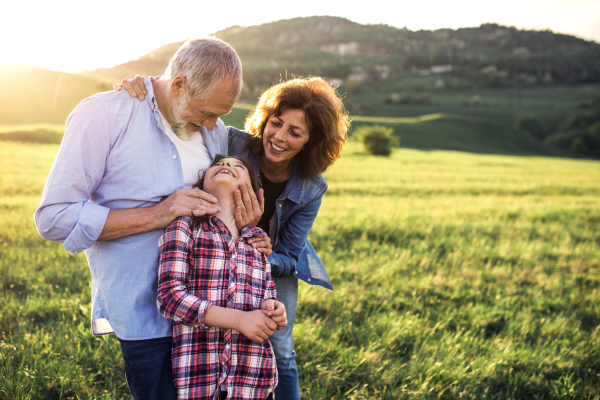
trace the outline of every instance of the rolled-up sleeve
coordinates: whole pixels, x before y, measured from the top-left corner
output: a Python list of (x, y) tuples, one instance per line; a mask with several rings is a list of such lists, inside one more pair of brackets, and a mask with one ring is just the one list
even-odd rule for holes
[(102, 181), (111, 146), (111, 130), (109, 116), (101, 102), (93, 97), (84, 100), (76, 107), (67, 120), (65, 135), (45, 186), (40, 205), (35, 214), (35, 221), (39, 234), (45, 239), (62, 242), (64, 247), (72, 254), (76, 254), (92, 246), (101, 234), (110, 210), (89, 200)]
[(209, 301), (200, 299), (189, 292), (188, 287), (188, 282), (193, 261), (192, 253), (193, 235), (191, 228), (186, 222), (190, 218), (178, 218), (169, 225), (159, 241), (159, 274), (157, 304), (159, 311), (163, 317), (188, 325), (198, 326), (202, 329), (210, 329), (205, 324), (205, 313), (213, 303)]

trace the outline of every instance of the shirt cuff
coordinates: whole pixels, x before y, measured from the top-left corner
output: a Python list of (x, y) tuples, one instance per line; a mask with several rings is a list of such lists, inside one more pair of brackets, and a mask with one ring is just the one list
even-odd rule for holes
[(208, 310), (212, 304), (212, 302), (203, 300), (200, 304), (198, 308), (198, 323), (200, 328), (204, 330), (208, 330), (210, 327), (205, 325), (205, 315)]
[(280, 278), (294, 275), (295, 270), (295, 266), (289, 261), (289, 258), (280, 255), (280, 254), (273, 252), (267, 259), (271, 266), (271, 273), (272, 277), (276, 278)]
[(77, 224), (73, 230), (66, 239), (63, 244), (64, 248), (73, 255), (89, 248), (97, 241), (105, 225), (110, 209), (90, 202), (84, 202)]

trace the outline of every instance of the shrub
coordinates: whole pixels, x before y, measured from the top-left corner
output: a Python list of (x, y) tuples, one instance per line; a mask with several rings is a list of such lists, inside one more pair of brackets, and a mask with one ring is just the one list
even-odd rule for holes
[(547, 137), (549, 133), (545, 126), (539, 119), (534, 116), (527, 115), (525, 116), (517, 116), (515, 123), (515, 127), (520, 130), (524, 131), (528, 133), (534, 137), (539, 140), (543, 140)]
[(355, 134), (362, 140), (366, 150), (369, 154), (388, 156), (390, 155), (392, 146), (399, 146), (399, 140), (393, 134), (393, 129), (387, 127), (376, 125), (371, 126), (362, 126), (358, 128)]

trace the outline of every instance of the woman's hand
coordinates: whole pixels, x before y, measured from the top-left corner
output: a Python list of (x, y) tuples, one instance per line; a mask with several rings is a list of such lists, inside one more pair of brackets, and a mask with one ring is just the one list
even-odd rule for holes
[(237, 228), (241, 231), (246, 225), (255, 225), (259, 222), (264, 210), (264, 196), (262, 187), (258, 192), (258, 198), (249, 183), (243, 182), (240, 185), (240, 189), (234, 192), (234, 197), (236, 206), (235, 213), (235, 219)]
[(284, 304), (274, 299), (268, 299), (263, 302), (261, 310), (274, 321), (277, 325), (277, 330), (280, 330), (284, 328), (288, 325), (286, 309)]
[(140, 101), (144, 100), (145, 96), (149, 93), (145, 87), (144, 80), (148, 78), (147, 76), (141, 76), (136, 74), (132, 74), (131, 76), (124, 79), (120, 83), (114, 83), (113, 86), (114, 90), (119, 91), (124, 89), (129, 93), (131, 97), (137, 97)]
[(248, 244), (251, 244), (254, 249), (268, 257), (272, 254), (272, 248), (271, 241), (269, 237), (252, 237), (247, 240)]

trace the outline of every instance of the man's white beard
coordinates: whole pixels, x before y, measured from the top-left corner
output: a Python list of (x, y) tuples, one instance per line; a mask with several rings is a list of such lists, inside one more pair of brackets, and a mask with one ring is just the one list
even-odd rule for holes
[(174, 133), (177, 137), (184, 141), (191, 139), (197, 132), (190, 132), (186, 129), (187, 121), (180, 119), (180, 115), (182, 111), (186, 108), (188, 103), (185, 98), (175, 99), (173, 105), (173, 120), (171, 126)]

